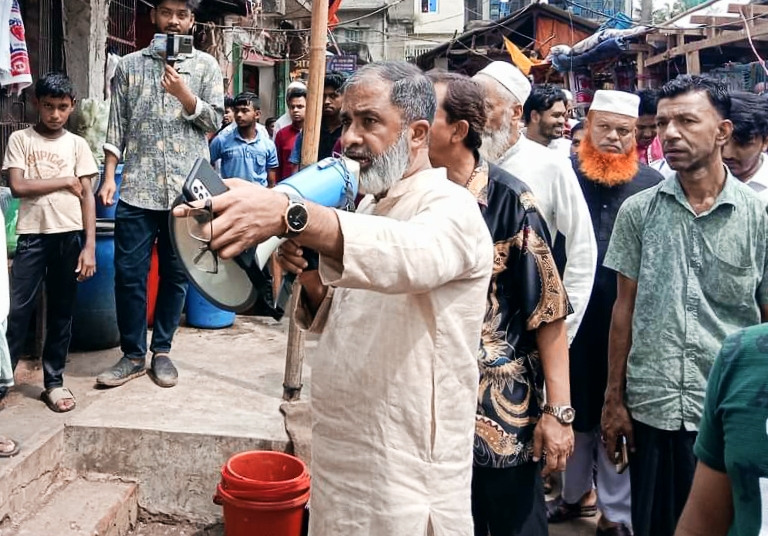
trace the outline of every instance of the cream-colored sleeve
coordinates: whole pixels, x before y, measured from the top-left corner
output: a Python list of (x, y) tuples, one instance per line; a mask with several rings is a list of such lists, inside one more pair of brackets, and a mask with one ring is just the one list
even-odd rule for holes
[(2, 168), (4, 171), (13, 168), (20, 169), (26, 171), (27, 169), (27, 158), (25, 146), (22, 139), (23, 131), (18, 131), (12, 133), (9, 137)]
[(296, 304), (294, 309), (291, 313), (299, 328), (312, 333), (318, 334), (322, 333), (328, 318), (332, 302), (334, 291), (333, 287), (328, 287), (326, 295), (315, 314), (311, 313), (303, 297), (303, 293), (299, 295), (298, 299), (293, 302)]
[(76, 138), (76, 152), (75, 175), (79, 178), (97, 175), (99, 171), (98, 166), (91, 150), (86, 140), (78, 136)]
[(337, 211), (343, 238), (344, 250), (342, 263), (335, 263), (321, 256), (320, 274), (324, 284), (340, 287), (366, 289), (388, 294), (413, 294), (427, 292), (454, 280), (474, 277), (491, 254), (489, 232), (475, 201), (469, 193), (453, 192), (439, 194), (423, 200), (421, 209), (406, 222), (386, 217)]

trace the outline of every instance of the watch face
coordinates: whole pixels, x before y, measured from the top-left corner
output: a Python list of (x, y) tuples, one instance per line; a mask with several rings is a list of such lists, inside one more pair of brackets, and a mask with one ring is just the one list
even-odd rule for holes
[(575, 418), (575, 411), (573, 408), (569, 407), (568, 408), (564, 408), (561, 413), (562, 419), (565, 423), (572, 423)]
[(300, 232), (304, 230), (308, 222), (308, 214), (305, 206), (296, 204), (290, 207), (286, 215), (286, 217), (289, 229), (293, 232)]

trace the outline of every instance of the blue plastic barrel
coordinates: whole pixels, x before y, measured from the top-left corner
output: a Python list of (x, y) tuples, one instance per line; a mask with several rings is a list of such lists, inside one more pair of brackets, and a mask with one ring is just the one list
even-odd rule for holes
[(197, 290), (191, 283), (188, 289), (186, 303), (186, 315), (187, 323), (193, 327), (207, 329), (217, 329), (229, 327), (235, 322), (236, 313), (221, 309), (212, 304), (204, 297)]
[[(104, 206), (97, 198), (96, 207), (96, 217), (99, 219), (114, 220), (118, 201), (120, 196), (120, 187), (122, 179), (123, 164), (118, 164), (115, 173), (115, 180), (117, 188), (116, 192), (113, 198), (115, 202), (110, 206)], [(100, 175), (99, 180), (99, 190), (104, 182), (103, 179), (104, 167), (100, 165), (99, 172)]]
[(93, 277), (79, 284), (73, 314), (71, 348), (84, 351), (102, 350), (118, 346), (120, 339), (117, 323), (114, 287), (115, 272), (114, 267), (114, 221), (96, 221), (96, 256), (97, 270)]

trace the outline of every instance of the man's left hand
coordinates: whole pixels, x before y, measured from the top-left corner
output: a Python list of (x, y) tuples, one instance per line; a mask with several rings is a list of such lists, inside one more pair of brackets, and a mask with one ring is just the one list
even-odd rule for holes
[(546, 465), (542, 473), (545, 476), (553, 472), (564, 471), (566, 466), (567, 458), (572, 454), (574, 446), (574, 436), (572, 426), (562, 424), (553, 416), (549, 414), (542, 414), (534, 432), (534, 442), (533, 459), (536, 463), (542, 458), (542, 454), (546, 451)]
[(90, 278), (95, 274), (96, 270), (95, 248), (91, 247), (84, 247), (79, 256), (77, 267), (75, 271), (77, 274), (77, 281), (81, 282)]
[(189, 89), (183, 79), (175, 69), (166, 63), (164, 73), (161, 82), (161, 84), (165, 91), (175, 97), (180, 101), (186, 100), (192, 95)]
[[(211, 248), (223, 259), (233, 258), (246, 249), (253, 247), (271, 237), (285, 234), (286, 226), (284, 217), (289, 203), (286, 195), (240, 179), (229, 179), (224, 181), (229, 188), (227, 192), (212, 198), (212, 207), (214, 214)], [(184, 204), (174, 208), (173, 214), (177, 217), (185, 217), (188, 209)], [(195, 202), (192, 206), (202, 206), (202, 202)]]

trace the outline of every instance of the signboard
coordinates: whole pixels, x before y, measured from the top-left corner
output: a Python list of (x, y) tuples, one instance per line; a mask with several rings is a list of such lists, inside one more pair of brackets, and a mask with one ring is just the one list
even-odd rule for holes
[(326, 68), (327, 72), (335, 71), (340, 72), (345, 72), (349, 73), (357, 70), (357, 55), (336, 55), (334, 56), (328, 56), (326, 63)]

